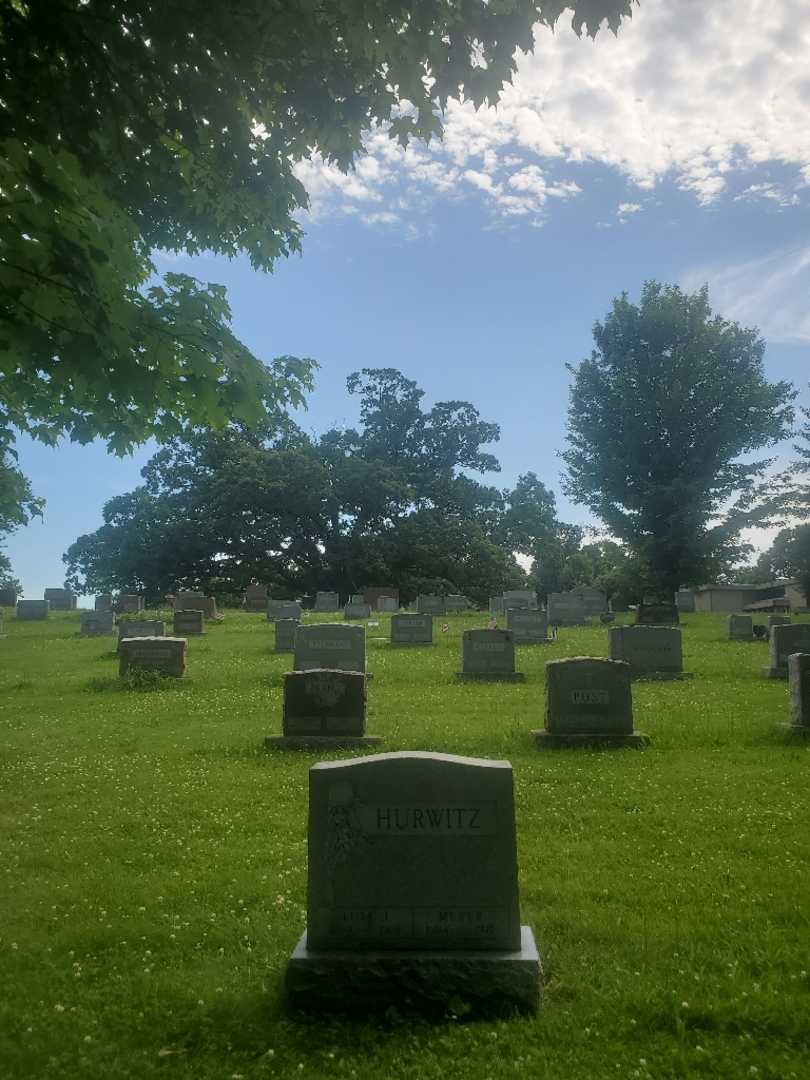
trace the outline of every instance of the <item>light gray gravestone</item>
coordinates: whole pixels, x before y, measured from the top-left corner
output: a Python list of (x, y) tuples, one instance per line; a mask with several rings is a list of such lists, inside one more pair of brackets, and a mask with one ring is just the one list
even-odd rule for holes
[(679, 610), (675, 603), (662, 603), (640, 603), (637, 609), (635, 621), (636, 626), (679, 626)]
[(258, 613), (266, 612), (268, 600), (268, 589), (266, 585), (258, 584), (255, 583), (248, 586), (245, 591), (243, 603), (244, 609), (249, 612)]
[(391, 619), (391, 644), (396, 646), (405, 645), (433, 645), (433, 616), (426, 614), (406, 614), (393, 615)]
[(395, 597), (383, 595), (380, 595), (377, 599), (376, 607), (378, 612), (391, 614), (396, 613), (399, 609), (399, 605), (398, 601)]
[(805, 734), (810, 734), (810, 652), (798, 652), (790, 655), (788, 659), (789, 684), (791, 717), (791, 727), (798, 729)]
[(308, 847), (307, 928), (289, 961), (285, 985), (293, 1004), (324, 1009), (377, 1009), (395, 1005), (443, 1010), (459, 998), (472, 1009), (510, 1006), (533, 1012), (539, 1004), (541, 965), (531, 929), (520, 924), (512, 768), (510, 763), (423, 752), (402, 752), (317, 764), (310, 769)]
[(283, 735), (266, 737), (265, 744), (268, 748), (291, 749), (346, 749), (376, 746), (382, 742), (381, 737), (366, 735), (366, 678), (362, 673), (354, 671), (312, 669), (286, 673), (284, 682)]
[(791, 616), (787, 615), (769, 615), (767, 624), (769, 631), (773, 626), (782, 625), (787, 625), (791, 623)]
[(419, 614), (446, 615), (447, 611), (445, 597), (440, 595), (430, 594), (422, 594), (417, 597), (417, 611)]
[(160, 636), (154, 637), (124, 638), (119, 645), (119, 675), (123, 676), (134, 670), (156, 672), (167, 676), (180, 677), (184, 676), (187, 643), (184, 638)]
[(294, 652), (295, 635), (300, 624), (298, 620), (294, 619), (277, 619), (274, 624), (275, 630), (275, 641), (274, 646), (275, 652)]
[(44, 599), (50, 602), (50, 611), (70, 611), (76, 609), (77, 603), (77, 599), (71, 590), (62, 588), (46, 588), (44, 591)]
[(753, 618), (749, 615), (739, 615), (731, 614), (728, 618), (728, 639), (732, 641), (754, 641), (753, 626)]
[(502, 595), (504, 610), (532, 610), (537, 608), (537, 602), (536, 593), (531, 590), (505, 590)]
[(769, 631), (769, 667), (763, 669), (763, 673), (767, 678), (788, 679), (788, 657), (794, 653), (805, 653), (810, 652), (810, 623), (798, 623), (794, 624), (776, 624)]
[(114, 610), (113, 594), (100, 594), (94, 598), (94, 610), (97, 612), (110, 612)]
[(302, 615), (302, 608), (299, 602), (270, 599), (267, 604), (267, 621), (275, 621), (281, 619), (291, 619), (300, 620)]
[(609, 659), (629, 662), (631, 675), (662, 680), (690, 678), (692, 674), (683, 672), (682, 633), (680, 627), (650, 626), (624, 626), (608, 628)]
[(23, 621), (28, 621), (48, 619), (50, 610), (50, 602), (47, 600), (19, 599), (16, 605), (16, 619)]
[(179, 611), (175, 611), (173, 619), (173, 633), (175, 637), (186, 635), (200, 635), (205, 633), (205, 616), (203, 610), (183, 609)]
[(337, 592), (325, 591), (318, 591), (315, 596), (314, 611), (324, 613), (334, 613), (340, 610), (339, 596)]
[(607, 610), (607, 598), (605, 593), (595, 587), (586, 585), (577, 587), (571, 591), (571, 594), (577, 596), (583, 604), (584, 613), (586, 618), (600, 615)]
[(491, 629), (473, 629), (462, 632), (462, 651), (463, 667), (458, 677), (464, 679), (485, 680), (524, 681), (524, 675), (515, 671), (515, 642), (513, 632), (509, 630)]
[(507, 629), (512, 631), (516, 645), (544, 644), (553, 641), (548, 635), (548, 621), (546, 612), (526, 610), (518, 610), (510, 608), (507, 612)]
[(118, 612), (130, 614), (137, 614), (144, 610), (145, 604), (144, 598), (137, 594), (120, 594), (116, 604)]
[(326, 669), (361, 672), (366, 673), (366, 663), (365, 628), (361, 626), (351, 626), (339, 623), (322, 623), (299, 627), (295, 639), (294, 670)]
[(546, 679), (545, 728), (532, 733), (539, 748), (575, 747), (585, 745), (614, 746), (644, 746), (649, 740), (633, 728), (632, 696), (630, 667), (626, 662), (601, 658), (575, 657), (546, 662)]
[(355, 620), (364, 620), (370, 618), (371, 614), (371, 606), (363, 602), (349, 602), (344, 609), (344, 619), (348, 621)]
[(80, 618), (80, 635), (85, 636), (94, 636), (107, 635), (114, 632), (115, 624), (115, 614), (111, 611), (82, 611)]
[(165, 635), (165, 623), (160, 620), (134, 620), (118, 622), (118, 649), (120, 650), (121, 641), (126, 638), (147, 637), (161, 637)]
[(350, 594), (347, 604), (362, 604), (366, 602), (364, 594), (360, 593), (361, 594)]
[(471, 605), (467, 597), (461, 594), (448, 594), (445, 599), (446, 610), (448, 613), (465, 611), (469, 609)]
[(17, 603), (18, 597), (17, 591), (12, 588), (4, 588), (0, 590), (0, 606), (9, 607), (15, 607)]
[(551, 592), (547, 600), (547, 612), (549, 624), (553, 626), (573, 626), (585, 624), (585, 609), (581, 598), (569, 593)]

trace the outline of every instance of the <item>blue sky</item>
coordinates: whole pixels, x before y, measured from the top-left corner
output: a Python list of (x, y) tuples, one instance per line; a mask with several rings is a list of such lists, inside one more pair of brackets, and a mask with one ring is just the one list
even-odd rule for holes
[[(450, 107), (445, 142), (401, 153), (379, 132), (369, 135), (369, 155), (348, 179), (314, 159), (300, 174), (313, 198), (302, 255), (279, 265), (273, 275), (258, 275), (242, 260), (159, 258), (158, 268), (182, 270), (228, 286), (236, 333), (264, 359), (285, 353), (316, 357), (321, 366), (309, 409), (298, 421), (311, 432), (355, 421), (357, 404), (345, 392), (345, 376), (361, 367), (394, 366), (420, 383), (428, 401), (467, 399), (500, 428), (501, 475), (488, 479), (508, 487), (522, 471), (534, 470), (556, 492), (563, 519), (588, 521), (561, 496), (557, 452), (563, 446), (569, 375), (564, 366), (589, 354), (592, 326), (622, 289), (637, 297), (642, 281), (653, 278), (694, 288), (707, 280), (714, 309), (747, 325), (758, 325), (767, 339), (767, 375), (794, 381), (810, 405), (810, 138), (808, 134), (810, 15), (801, 3), (719, 2), (709, 11), (687, 2), (692, 17), (674, 23), (665, 0), (646, 0), (627, 32), (580, 43), (569, 31), (539, 32), (535, 55), (523, 59), (518, 77), (497, 111)], [(29, 597), (63, 581), (62, 554), (77, 535), (98, 528), (105, 500), (136, 485), (149, 448), (119, 461), (98, 445), (51, 450), (20, 440), (20, 464), (47, 503), (45, 518), (12, 536), (6, 548)]]

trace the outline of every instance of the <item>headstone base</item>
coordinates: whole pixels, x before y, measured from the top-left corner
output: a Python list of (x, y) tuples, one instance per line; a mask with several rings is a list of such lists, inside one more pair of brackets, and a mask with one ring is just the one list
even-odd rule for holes
[(788, 681), (788, 671), (787, 667), (783, 668), (775, 668), (767, 667), (762, 669), (762, 676), (769, 679), (778, 679)]
[(456, 676), (459, 680), (470, 681), (520, 682), (525, 681), (525, 674), (520, 672), (504, 673), (473, 673), (457, 672)]
[(645, 672), (633, 673), (631, 669), (631, 677), (633, 680), (652, 681), (682, 681), (691, 679), (695, 677), (694, 672)]
[(281, 735), (266, 737), (264, 745), (268, 749), (299, 750), (317, 750), (322, 751), (366, 748), (379, 746), (383, 741), (383, 737), (368, 735), (364, 736), (336, 735)]
[(461, 1002), (470, 1007), (485, 1011), (515, 1008), (525, 1012), (535, 1012), (539, 1004), (541, 985), (541, 964), (531, 927), (521, 926), (521, 949), (513, 952), (457, 951), (310, 951), (307, 947), (307, 933), (302, 935), (287, 966), (286, 991), (292, 1004), (298, 1008), (334, 1011), (376, 1011), (393, 1006), (443, 1012)]
[(533, 730), (531, 733), (538, 749), (555, 749), (581, 747), (628, 747), (641, 748), (650, 744), (650, 738), (642, 733), (622, 734), (594, 733), (590, 734), (556, 733), (551, 733), (544, 730)]

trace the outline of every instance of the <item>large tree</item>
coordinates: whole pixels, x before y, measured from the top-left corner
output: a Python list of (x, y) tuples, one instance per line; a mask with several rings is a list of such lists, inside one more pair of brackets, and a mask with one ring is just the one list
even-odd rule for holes
[(625, 293), (615, 300), (606, 320), (594, 326), (595, 347), (590, 358), (570, 368), (573, 378), (568, 415), (568, 448), (562, 455), (568, 467), (566, 490), (574, 500), (588, 507), (640, 560), (649, 591), (668, 597), (680, 586), (710, 581), (720, 566), (744, 551), (738, 538), (742, 527), (762, 521), (768, 509), (755, 505), (754, 492), (770, 460), (749, 456), (787, 437), (793, 414), (790, 403), (796, 394), (788, 382), (767, 382), (763, 365), (764, 342), (757, 332), (712, 314), (706, 287), (691, 296), (676, 287), (646, 282), (638, 306)]

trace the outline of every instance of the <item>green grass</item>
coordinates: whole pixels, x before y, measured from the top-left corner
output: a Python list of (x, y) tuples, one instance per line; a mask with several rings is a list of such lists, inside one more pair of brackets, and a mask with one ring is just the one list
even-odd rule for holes
[(281, 988), (286, 961), (305, 924), (307, 768), (319, 755), (265, 752), (262, 737), (280, 731), (282, 675), (292, 658), (272, 652), (272, 630), (261, 616), (232, 613), (189, 646), (187, 679), (168, 688), (125, 688), (118, 681), (113, 639), (80, 639), (77, 613), (53, 615), (46, 623), (17, 623), (6, 610), (6, 635), (0, 646), (0, 1076), (14, 1078), (358, 1078), (499, 1078), (525, 1075), (566, 1080), (637, 1077), (808, 1078), (810, 1069), (810, 746), (778, 726), (788, 718), (787, 684), (760, 677), (768, 646), (726, 642), (723, 616), (687, 616), (684, 627), (685, 668), (697, 674), (693, 681), (634, 684), (636, 727), (653, 739), (648, 750), (537, 752), (528, 731), (543, 724), (543, 662), (566, 655), (606, 655), (607, 634), (601, 626), (561, 631), (558, 644), (517, 649), (525, 684), (456, 684), (462, 628), (485, 624), (485, 617), (454, 617), (433, 649), (389, 650), (387, 618), (369, 632), (369, 733), (384, 735), (386, 750), (421, 749), (509, 759), (515, 770), (522, 918), (533, 927), (545, 966), (544, 1002), (536, 1019), (420, 1022), (393, 1015), (374, 1021), (305, 1018), (287, 1012)]

